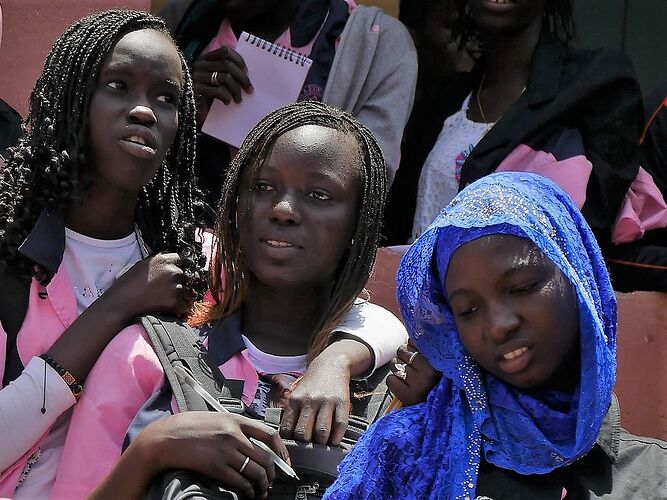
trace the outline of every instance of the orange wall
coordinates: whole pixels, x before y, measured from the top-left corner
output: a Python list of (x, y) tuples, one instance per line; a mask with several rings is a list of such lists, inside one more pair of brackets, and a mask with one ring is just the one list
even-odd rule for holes
[[(356, 0), (357, 5), (358, 4), (379, 6), (389, 14), (393, 16), (398, 17), (399, 7), (399, 0)], [(414, 0), (412, 1), (418, 1)]]
[(0, 0), (2, 4), (3, 18), (3, 37), (0, 49), (0, 97), (16, 109), (22, 116), (26, 115), (29, 95), (40, 72), (51, 45), (67, 26), (77, 19), (91, 12), (113, 8), (125, 7), (133, 9), (148, 10), (150, 6), (150, 0)]
[(151, 3), (151, 11), (154, 12), (158, 11), (165, 4), (167, 0), (152, 0)]

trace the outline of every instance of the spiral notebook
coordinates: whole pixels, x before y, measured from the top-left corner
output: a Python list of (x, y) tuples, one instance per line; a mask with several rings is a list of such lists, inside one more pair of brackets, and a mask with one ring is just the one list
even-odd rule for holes
[(227, 105), (215, 98), (202, 128), (203, 132), (236, 147), (240, 146), (248, 133), (265, 115), (286, 104), (296, 102), (308, 72), (312, 64), (312, 60), (301, 54), (280, 45), (272, 43), (243, 31), (237, 42), (236, 50), (244, 60), (248, 69), (248, 75), (254, 90), (252, 94), (242, 93), (242, 103), (233, 102)]

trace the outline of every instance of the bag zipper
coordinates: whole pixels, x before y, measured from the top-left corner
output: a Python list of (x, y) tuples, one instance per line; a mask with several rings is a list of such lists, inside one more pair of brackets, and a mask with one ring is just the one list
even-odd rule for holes
[(319, 483), (315, 482), (314, 483), (305, 485), (301, 485), (297, 487), (297, 491), (295, 496), (295, 500), (308, 500), (309, 495), (314, 495), (319, 493), (318, 497), (321, 498), (323, 493), (320, 489)]

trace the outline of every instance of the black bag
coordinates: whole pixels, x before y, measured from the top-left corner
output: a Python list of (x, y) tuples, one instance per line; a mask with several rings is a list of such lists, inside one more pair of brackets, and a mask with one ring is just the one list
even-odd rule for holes
[(188, 471), (181, 470), (179, 471), (169, 471), (153, 482), (145, 498), (150, 499), (189, 500), (239, 500), (239, 495), (218, 486), (216, 481), (205, 476)]
[[(291, 478), (279, 473), (274, 481), (269, 497), (274, 500), (291, 499), (307, 500), (322, 497), (326, 488), (334, 481), (337, 475), (337, 466), (368, 426), (385, 412), (391, 398), (385, 383), (390, 368), (384, 367), (365, 380), (352, 382), (351, 393), (359, 397), (353, 397), (352, 408), (347, 431), (340, 446), (335, 447), (284, 440), (290, 455), (292, 465), (300, 480)], [(179, 411), (198, 410), (212, 410), (198, 394), (188, 386), (180, 386), (173, 367), (181, 364), (189, 368), (196, 380), (226, 408), (235, 413), (245, 413), (245, 406), (240, 398), (242, 386), (238, 381), (226, 380), (210, 360), (195, 332), (186, 323), (146, 315), (141, 321), (150, 338), (173, 391)], [(153, 481), (146, 498), (151, 500), (218, 499), (237, 499), (238, 495), (221, 487), (213, 480), (189, 471), (170, 471)], [(282, 408), (268, 408), (264, 420), (267, 425), (278, 428), (282, 414)]]

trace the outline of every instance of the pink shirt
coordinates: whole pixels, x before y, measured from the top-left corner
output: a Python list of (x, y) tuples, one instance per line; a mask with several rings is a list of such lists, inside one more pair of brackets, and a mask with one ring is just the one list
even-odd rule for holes
[[(54, 485), (48, 498), (67, 499), (86, 498), (117, 462), (128, 425), (151, 394), (163, 384), (163, 373), (159, 362), (141, 326), (132, 325), (123, 330), (108, 344), (88, 376), (81, 398), (74, 407)], [(57, 339), (74, 321), (78, 315), (76, 301), (69, 276), (62, 264), (46, 288), (33, 279), (30, 290), (28, 311), (17, 337), (17, 348), (24, 367), (35, 356), (47, 351)], [(0, 473), (0, 498), (12, 498), (16, 487), (29, 459), (41, 446), (48, 431), (16, 462)], [(0, 370), (4, 371), (6, 335), (0, 324)]]

